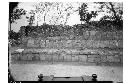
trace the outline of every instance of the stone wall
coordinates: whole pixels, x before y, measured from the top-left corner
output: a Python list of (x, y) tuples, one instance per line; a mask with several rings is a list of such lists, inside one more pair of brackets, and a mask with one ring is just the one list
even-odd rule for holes
[[(87, 49), (79, 51), (77, 50), (73, 50), (65, 49), (61, 50), (55, 49), (45, 49), (47, 50), (43, 49), (45, 50), (37, 49), (25, 49), (24, 51), (20, 52), (16, 52), (16, 51), (12, 53), (11, 54), (12, 58), (11, 56), (11, 61), (42, 61), (57, 62), (73, 62), (88, 63), (93, 63), (97, 64), (104, 63), (118, 63), (122, 64), (123, 62), (123, 56), (122, 52), (114, 51), (115, 52), (108, 51), (104, 53), (102, 52), (98, 52), (98, 50), (89, 50)], [(107, 53), (110, 52), (112, 53)]]
[(28, 37), (26, 38), (22, 38), (22, 48), (24, 48), (24, 51), (22, 52), (15, 52), (11, 53), (12, 57), (12, 61), (41, 61), (60, 62), (70, 62), (89, 63), (93, 63), (97, 64), (104, 63), (123, 63), (123, 36), (122, 31), (114, 32), (110, 32), (92, 31), (86, 31), (83, 36), (73, 37), (53, 37), (43, 38), (39, 37), (35, 38)]
[(123, 35), (121, 31), (117, 32), (109, 32), (93, 31), (87, 31), (86, 33), (85, 31), (83, 36), (73, 37), (72, 38), (68, 37), (52, 37), (44, 38), (44, 39), (40, 37), (36, 38), (33, 38), (29, 37), (21, 39), (23, 40), (23, 46), (34, 48), (82, 48), (80, 47), (85, 48), (106, 48), (104, 47), (113, 48), (122, 48), (123, 46)]

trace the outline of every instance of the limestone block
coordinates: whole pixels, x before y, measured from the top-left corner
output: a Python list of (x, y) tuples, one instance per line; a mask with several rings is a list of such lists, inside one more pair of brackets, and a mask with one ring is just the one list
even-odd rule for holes
[(46, 55), (45, 56), (45, 60), (48, 61), (52, 61), (52, 55), (48, 54)]
[(45, 40), (40, 40), (40, 47), (45, 47)]
[(62, 48), (63, 47), (63, 43), (60, 41), (57, 42), (58, 48)]
[(52, 57), (53, 61), (60, 61), (58, 59), (58, 55), (54, 55), (53, 53)]
[(100, 62), (101, 60), (101, 58), (99, 57), (95, 57), (94, 60), (94, 62)]
[(91, 54), (87, 59), (89, 63), (90, 62), (94, 62), (94, 56), (93, 58)]
[(112, 56), (107, 56), (107, 60), (110, 62), (114, 62), (114, 57)]
[(72, 55), (72, 61), (79, 61), (79, 59), (78, 55)]
[(99, 55), (88, 55), (88, 62), (99, 62), (100, 60), (100, 59)]
[(27, 53), (27, 60), (32, 60), (32, 54), (31, 53)]
[(46, 40), (46, 47), (50, 47), (50, 41), (48, 40)]
[(123, 40), (118, 40), (117, 42), (117, 46), (123, 48)]
[(29, 39), (27, 43), (27, 47), (34, 47), (34, 41), (36, 40), (32, 39)]
[(12, 52), (11, 57), (12, 62), (13, 60), (16, 61), (20, 59), (18, 58), (22, 55), (19, 53), (13, 53)]
[(72, 47), (72, 40), (67, 40), (65, 46), (68, 47)]
[(82, 62), (86, 62), (87, 60), (87, 56), (85, 55), (79, 55), (79, 61)]
[(36, 38), (34, 41), (35, 48), (36, 47), (40, 47), (40, 39)]
[(43, 53), (40, 53), (40, 60), (43, 61), (45, 60), (45, 56), (47, 56)]
[(63, 47), (67, 47), (67, 41), (65, 40), (61, 40), (62, 46)]
[(27, 55), (21, 55), (20, 58), (21, 61), (27, 60)]
[(101, 58), (101, 62), (107, 62), (107, 56), (106, 55), (102, 55)]
[(40, 55), (41, 54), (38, 53), (34, 54), (36, 62), (37, 61), (41, 60), (40, 59)]
[(114, 62), (120, 62), (120, 55), (115, 55), (114, 58)]
[(59, 62), (60, 61), (64, 61), (64, 56), (60, 55), (58, 57)]
[(67, 55), (65, 56), (64, 57), (64, 61), (71, 61), (71, 55)]

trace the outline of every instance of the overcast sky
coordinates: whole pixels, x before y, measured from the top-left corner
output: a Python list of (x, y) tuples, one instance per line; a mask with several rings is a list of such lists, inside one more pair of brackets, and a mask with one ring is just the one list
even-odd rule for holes
[[(35, 10), (35, 9), (34, 5), (38, 5), (40, 3), (28, 2), (22, 2), (24, 3), (19, 3), (18, 6), (18, 8), (22, 8), (27, 11), (27, 14), (21, 17), (21, 19), (17, 20), (16, 21), (16, 22), (11, 24), (12, 30), (15, 30), (13, 31), (18, 32), (21, 26), (25, 26), (29, 24), (28, 23), (26, 17), (27, 16), (29, 16), (28, 12), (32, 11), (30, 10)], [(58, 18), (59, 15), (58, 14), (57, 7), (51, 7), (50, 12), (49, 10), (46, 16), (46, 23), (49, 24), (54, 24), (58, 25), (60, 24), (64, 24), (66, 16), (65, 16), (67, 12), (65, 12), (63, 13), (64, 17), (65, 18), (62, 18), (57, 21), (56, 18)], [(78, 15), (78, 11), (73, 13), (68, 17), (66, 25), (71, 25), (78, 24), (82, 23), (80, 21), (80, 16)], [(62, 4), (64, 5), (59, 5), (59, 9), (63, 11), (66, 7), (68, 7), (69, 4), (71, 4), (73, 7), (73, 9), (68, 11), (69, 12), (73, 12), (73, 10), (77, 10), (78, 8), (79, 6), (80, 8), (81, 3), (79, 2), (80, 3), (76, 2), (70, 3), (63, 3), (65, 2), (61, 3)], [(39, 26), (43, 24), (44, 20), (43, 18), (44, 14), (45, 13), (40, 14), (42, 13), (38, 13), (37, 15), (36, 13), (35, 19), (36, 19), (34, 23), (35, 26), (37, 23), (38, 20), (38, 24)], [(97, 10), (98, 5), (91, 2), (92, 3), (88, 3), (88, 11), (95, 10)], [(107, 13), (99, 13), (99, 15), (95, 18), (92, 20), (99, 20), (100, 18), (101, 17), (105, 14)], [(37, 18), (38, 17), (40, 18)]]

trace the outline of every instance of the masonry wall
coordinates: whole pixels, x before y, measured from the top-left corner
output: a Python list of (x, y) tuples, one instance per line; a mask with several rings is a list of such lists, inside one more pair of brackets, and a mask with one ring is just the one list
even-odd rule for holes
[(122, 48), (123, 46), (122, 36), (122, 32), (121, 31), (117, 32), (108, 32), (92, 31), (86, 31), (83, 36), (71, 37), (52, 37), (44, 38), (44, 39), (40, 37), (34, 38), (29, 37), (25, 38), (23, 38), (23, 45), (30, 48), (30, 47), (33, 48), (44, 48), (42, 47), (49, 48), (72, 48), (70, 49), (75, 48), (87, 48), (85, 47), (90, 48), (97, 48), (101, 47), (102, 48), (106, 47), (111, 48)]
[(86, 53), (83, 51), (75, 51), (75, 52), (70, 50), (70, 52), (67, 52), (67, 50), (64, 51), (64, 50), (57, 51), (53, 52), (55, 51), (51, 52), (43, 50), (41, 52), (40, 49), (36, 51), (35, 50), (37, 49), (32, 50), (34, 49), (27, 49), (22, 52), (15, 52), (10, 55), (12, 55), (11, 59), (13, 60), (11, 61), (42, 61), (57, 62), (74, 62), (89, 63), (93, 63), (97, 64), (104, 63), (121, 63), (119, 64), (123, 63), (123, 57), (121, 52), (121, 54), (119, 53), (112, 52), (112, 54), (104, 54), (93, 52), (89, 53), (91, 52)]
[(123, 63), (123, 50), (122, 52), (123, 46), (123, 38), (122, 31), (114, 32), (110, 32), (92, 31), (86, 31), (83, 36), (73, 37), (54, 37), (44, 38), (44, 39), (40, 37), (34, 38), (29, 37), (25, 38), (22, 39), (23, 43), (22, 44), (23, 49), (24, 47), (24, 51), (22, 52), (13, 52), (12, 55), (12, 61), (42, 61), (59, 62), (72, 62), (89, 63), (93, 63), (97, 64), (104, 63)]

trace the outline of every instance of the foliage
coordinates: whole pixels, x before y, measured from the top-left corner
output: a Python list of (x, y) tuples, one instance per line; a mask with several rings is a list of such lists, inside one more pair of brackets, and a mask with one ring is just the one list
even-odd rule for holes
[(86, 3), (84, 3), (80, 6), (82, 7), (79, 7), (79, 9), (80, 21), (84, 21), (85, 23), (89, 23), (89, 21), (90, 21), (92, 17), (96, 17), (97, 15), (97, 11), (94, 11), (88, 12), (87, 8), (88, 8)]
[(9, 5), (9, 19), (10, 23), (12, 23), (16, 20), (21, 18), (21, 16), (26, 14), (26, 11), (25, 10), (21, 8), (22, 9), (18, 8), (17, 9), (18, 2), (10, 2)]
[(10, 31), (9, 32), (9, 41), (12, 47), (13, 46), (17, 46), (21, 44), (21, 39), (20, 41), (21, 35), (19, 32), (17, 33), (12, 30)]
[(11, 23), (12, 23), (16, 20), (21, 18), (21, 16), (26, 14), (26, 11), (23, 9), (19, 9), (17, 8), (13, 10), (13, 13), (11, 13)]
[(10, 31), (9, 32), (9, 39), (13, 39), (16, 40), (20, 39), (21, 36), (19, 32), (17, 32), (17, 33), (12, 30)]
[(111, 24), (112, 22), (112, 25), (117, 26), (118, 31), (119, 30), (122, 30), (123, 26), (123, 4), (122, 3), (118, 3), (114, 2), (115, 3), (111, 2), (97, 2), (95, 3), (100, 4), (99, 8), (99, 12), (104, 12), (105, 8), (108, 10), (106, 12), (111, 14), (113, 15), (107, 15), (103, 16), (100, 20), (102, 24), (104, 21), (104, 25), (107, 21), (107, 24), (109, 20)]

